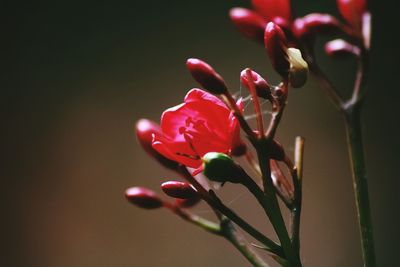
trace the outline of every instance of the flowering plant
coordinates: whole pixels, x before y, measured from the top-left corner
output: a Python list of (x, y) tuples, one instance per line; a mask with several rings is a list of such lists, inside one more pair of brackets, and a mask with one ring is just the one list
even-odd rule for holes
[[(186, 65), (193, 78), (206, 90), (193, 89), (188, 92), (183, 103), (168, 109), (162, 114), (160, 126), (156, 123), (145, 119), (140, 120), (136, 125), (137, 138), (146, 152), (164, 166), (182, 177), (186, 181), (167, 181), (161, 185), (162, 190), (175, 202), (163, 200), (153, 191), (142, 187), (129, 188), (125, 195), (131, 203), (146, 209), (166, 208), (183, 219), (200, 227), (211, 233), (224, 237), (236, 247), (253, 266), (269, 266), (256, 250), (265, 251), (280, 265), (290, 267), (302, 266), (300, 247), (300, 224), (302, 204), (302, 190), (304, 137), (297, 137), (295, 141), (295, 152), (292, 158), (277, 140), (276, 134), (286, 106), (290, 88), (299, 88), (304, 86), (310, 73), (317, 79), (335, 106), (344, 116), (347, 130), (363, 255), (365, 266), (375, 266), (375, 260), (367, 183), (361, 138), (360, 115), (370, 43), (370, 14), (367, 10), (365, 0), (337, 0), (337, 5), (345, 23), (328, 14), (313, 13), (301, 18), (294, 18), (289, 0), (252, 0), (253, 9), (233, 8), (230, 12), (230, 18), (239, 31), (249, 38), (264, 44), (274, 70), (280, 75), (281, 83), (272, 85), (258, 73), (248, 68), (241, 72), (240, 79), (243, 86), (248, 89), (256, 120), (256, 129), (248, 123), (243, 113), (243, 98), (236, 99), (229, 91), (224, 79), (207, 63), (198, 59), (188, 59)], [(315, 38), (321, 34), (341, 34), (350, 40), (338, 39), (328, 42), (324, 48), (329, 56), (353, 56), (358, 60), (359, 65), (352, 96), (346, 101), (318, 66), (314, 51)], [(256, 199), (264, 211), (278, 238), (277, 242), (262, 233), (226, 205), (217, 195), (214, 184), (236, 183), (244, 186)], [(200, 201), (206, 202), (215, 213), (217, 223), (198, 216), (191, 208)], [(251, 177), (237, 161), (239, 157), (245, 158), (258, 177)], [(266, 120), (259, 99), (267, 100), (271, 105), (270, 117)], [(238, 226), (259, 243), (249, 245), (236, 229)], [(290, 227), (286, 226), (279, 200), (290, 213)]]

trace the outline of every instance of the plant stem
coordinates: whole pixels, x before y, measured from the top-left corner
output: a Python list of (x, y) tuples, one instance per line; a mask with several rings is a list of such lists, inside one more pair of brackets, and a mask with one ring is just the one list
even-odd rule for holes
[(212, 190), (208, 191), (203, 188), (202, 185), (197, 182), (187, 170), (184, 166), (182, 166), (179, 173), (189, 182), (195, 187), (199, 194), (201, 198), (205, 201), (212, 207), (222, 213), (258, 241), (270, 248), (271, 252), (272, 252), (281, 257), (284, 257), (281, 247), (273, 241), (264, 235), (252, 226), (239, 216), (233, 211), (222, 203), (222, 202)]
[(267, 150), (265, 140), (261, 140), (256, 148), (259, 159), (260, 167), (263, 175), (264, 185), (264, 191), (263, 198), (256, 196), (260, 203), (264, 208), (279, 239), (283, 250), (285, 254), (285, 259), (289, 262), (289, 266), (294, 267), (302, 267), (299, 255), (293, 248), (279, 205), (277, 197), (272, 183), (270, 165), (269, 161), (269, 157), (265, 154)]
[(221, 231), (220, 225), (196, 215), (188, 212), (185, 210), (180, 208), (180, 207), (173, 205), (169, 203), (164, 203), (164, 206), (183, 219), (211, 233), (215, 234), (220, 235)]
[(222, 217), (219, 225), (213, 222), (196, 215), (188, 212), (181, 208), (172, 204), (165, 202), (164, 206), (183, 219), (215, 235), (222, 236), (234, 245), (240, 252), (253, 266), (258, 267), (269, 267), (259, 255), (248, 245), (246, 241), (243, 237), (235, 228), (232, 222), (226, 217)]
[(304, 138), (297, 136), (295, 144), (295, 167), (292, 171), (292, 180), (294, 187), (294, 206), (291, 211), (291, 234), (292, 244), (295, 249), (300, 252), (300, 221), (302, 205), (302, 181), (303, 165), (304, 143)]
[(221, 221), (221, 235), (223, 236), (232, 243), (249, 262), (255, 267), (268, 267), (268, 264), (263, 261), (256, 252), (252, 249), (241, 235), (234, 227), (231, 221), (227, 219)]
[(362, 135), (360, 109), (360, 101), (351, 106), (347, 107), (344, 111), (346, 126), (347, 137), (353, 181), (359, 226), (361, 238), (363, 259), (365, 267), (375, 267), (376, 263), (374, 247), (372, 224), (370, 209), (368, 187), (366, 173)]

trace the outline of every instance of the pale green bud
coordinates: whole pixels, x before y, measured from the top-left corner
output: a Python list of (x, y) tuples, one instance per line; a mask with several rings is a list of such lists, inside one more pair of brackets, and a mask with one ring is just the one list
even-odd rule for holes
[(290, 85), (294, 88), (298, 88), (302, 87), (306, 83), (308, 76), (308, 72), (309, 72), (307, 63), (302, 57), (301, 51), (295, 48), (288, 48), (287, 50), (287, 54), (289, 58), (290, 65), (289, 76), (289, 81)]

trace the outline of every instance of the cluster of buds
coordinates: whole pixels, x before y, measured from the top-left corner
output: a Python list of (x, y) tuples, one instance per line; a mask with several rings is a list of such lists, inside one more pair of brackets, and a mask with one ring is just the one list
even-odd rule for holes
[[(306, 83), (309, 69), (314, 70), (314, 60), (311, 48), (316, 35), (323, 33), (344, 33), (355, 39), (355, 45), (341, 39), (326, 43), (326, 51), (328, 55), (360, 55), (365, 47), (368, 34), (364, 27), (368, 16), (364, 0), (338, 0), (338, 6), (346, 24), (327, 14), (310, 14), (302, 18), (293, 19), (289, 0), (252, 0), (254, 10), (235, 8), (231, 10), (230, 17), (238, 29), (246, 36), (264, 44), (267, 53), (274, 69), (281, 77), (281, 83), (272, 86), (261, 74), (247, 68), (240, 73), (241, 84), (248, 89), (254, 109), (257, 125), (255, 130), (248, 123), (244, 114), (243, 98), (235, 99), (229, 91), (229, 87), (220, 74), (206, 62), (195, 58), (187, 59), (186, 66), (190, 73), (204, 89), (192, 88), (185, 97), (183, 103), (165, 110), (161, 117), (160, 125), (147, 119), (141, 119), (136, 125), (136, 133), (138, 141), (146, 152), (164, 167), (174, 172), (185, 181), (167, 181), (161, 184), (162, 191), (175, 201), (162, 200), (154, 191), (141, 187), (129, 188), (126, 192), (126, 198), (134, 205), (147, 209), (167, 208), (182, 218), (215, 234), (223, 236), (233, 243), (234, 223), (261, 243), (260, 247), (269, 251), (270, 255), (281, 264), (285, 266), (301, 266), (300, 257), (299, 234), (301, 203), (302, 155), (304, 147), (304, 138), (297, 137), (294, 161), (286, 153), (284, 148), (276, 139), (276, 133), (286, 105), (290, 88), (300, 88)], [(279, 242), (273, 241), (257, 230), (224, 204), (214, 191), (213, 183), (233, 183), (243, 185), (257, 200), (265, 212), (276, 232)], [(194, 214), (192, 207), (202, 199), (215, 211), (218, 223), (208, 221)], [(292, 214), (292, 231), (288, 231), (282, 216), (281, 208), (278, 204), (278, 198), (282, 201)], [(244, 157), (259, 177), (253, 178), (235, 161), (236, 157)], [(266, 123), (259, 97), (268, 101), (271, 107), (269, 122)], [(248, 257), (255, 266), (264, 266), (257, 257)]]
[[(359, 55), (358, 50), (353, 47), (362, 46), (368, 49), (370, 40), (370, 14), (367, 9), (366, 0), (337, 0), (337, 6), (340, 13), (345, 22), (343, 23), (332, 15), (319, 13), (312, 13), (303, 17), (295, 18), (292, 14), (290, 0), (252, 0), (253, 10), (242, 8), (233, 8), (230, 12), (230, 18), (239, 31), (247, 37), (261, 43), (264, 43), (264, 29), (270, 21), (280, 26), (287, 36), (289, 42), (295, 47), (301, 50), (303, 54), (306, 54), (306, 61), (310, 62), (312, 58), (311, 50), (316, 36), (323, 34), (335, 35), (340, 34), (347, 35), (351, 40), (350, 42), (340, 39), (340, 43), (336, 42), (327, 44), (326, 50), (328, 55), (332, 56), (341, 55)], [(274, 65), (274, 60), (271, 59)]]

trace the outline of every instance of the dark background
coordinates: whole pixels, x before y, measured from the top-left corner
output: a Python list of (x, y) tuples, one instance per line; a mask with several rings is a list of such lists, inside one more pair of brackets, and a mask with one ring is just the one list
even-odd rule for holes
[[(147, 186), (159, 192), (159, 183), (176, 177), (154, 163), (139, 147), (135, 140), (133, 125), (139, 118), (146, 117), (158, 121), (162, 110), (181, 102), (186, 91), (196, 85), (185, 68), (184, 61), (189, 57), (200, 57), (211, 63), (225, 78), (234, 93), (239, 87), (238, 75), (244, 67), (251, 67), (267, 75), (270, 80), (277, 81), (262, 47), (242, 37), (229, 22), (227, 11), (234, 6), (248, 6), (247, 1), (168, 1), (7, 1), (1, 5), (2, 18), (1, 85), (1, 192), (1, 266), (247, 266), (246, 260), (229, 244), (182, 221), (166, 211), (144, 211), (129, 205), (122, 196), (125, 188), (135, 185)], [(290, 148), (296, 135), (303, 135), (307, 138), (306, 148), (304, 190), (304, 214), (302, 224), (302, 258), (305, 266), (361, 267), (361, 257), (350, 173), (341, 118), (311, 79), (305, 88), (291, 93), (288, 109), (279, 132), (281, 143)], [(399, 90), (398, 15), (395, 1), (369, 1), (374, 18), (369, 91), (363, 115), (366, 153), (377, 256), (380, 266), (396, 266), (398, 262), (399, 217), (398, 168), (400, 141), (398, 100), (400, 96)], [(242, 189), (228, 184), (220, 192), (229, 205), (263, 231), (273, 235), (260, 210), (253, 207), (255, 201)], [(354, 73), (354, 61), (333, 62), (321, 55), (323, 67), (340, 88), (349, 91)], [(312, 11), (337, 13), (334, 0), (293, 1), (297, 15), (303, 15)], [(196, 210), (207, 217), (210, 211), (203, 205)]]

